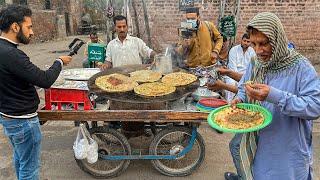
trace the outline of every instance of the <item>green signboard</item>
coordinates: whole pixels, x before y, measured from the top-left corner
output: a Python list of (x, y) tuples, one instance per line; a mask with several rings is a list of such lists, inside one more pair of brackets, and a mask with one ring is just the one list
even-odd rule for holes
[(224, 36), (229, 37), (234, 37), (236, 34), (236, 26), (234, 16), (226, 16), (222, 18), (221, 17), (220, 24), (220, 31)]
[(103, 62), (105, 61), (106, 54), (105, 53), (105, 46), (104, 44), (96, 43), (90, 43), (88, 46), (88, 59), (89, 63), (94, 61)]

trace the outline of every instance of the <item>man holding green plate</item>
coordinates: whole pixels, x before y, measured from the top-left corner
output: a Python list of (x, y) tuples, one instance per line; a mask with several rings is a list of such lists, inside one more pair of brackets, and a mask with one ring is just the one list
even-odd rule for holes
[[(240, 164), (240, 172), (241, 179), (274, 180), (294, 179), (301, 180), (307, 180), (312, 179), (312, 120), (317, 119), (320, 115), (320, 81), (314, 68), (306, 58), (294, 50), (287, 47), (288, 41), (279, 18), (273, 13), (264, 12), (257, 15), (250, 21), (247, 27), (253, 47), (257, 55), (249, 65), (239, 84), (239, 90), (236, 99), (232, 101), (233, 105), (240, 102), (259, 104), (270, 111), (273, 115), (273, 119), (270, 125), (262, 129), (257, 132), (245, 133), (241, 139), (239, 160)], [(253, 81), (253, 84), (243, 84), (248, 81)]]

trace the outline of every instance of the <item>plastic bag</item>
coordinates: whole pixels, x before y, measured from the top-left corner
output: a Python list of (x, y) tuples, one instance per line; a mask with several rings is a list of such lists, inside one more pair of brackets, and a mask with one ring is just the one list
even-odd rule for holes
[(98, 145), (96, 141), (90, 137), (89, 140), (89, 145), (87, 153), (87, 159), (88, 163), (92, 164), (96, 162), (97, 162), (98, 158)]
[(98, 145), (96, 141), (90, 136), (90, 134), (86, 128), (84, 124), (80, 124), (76, 140), (73, 147), (76, 159), (83, 159), (87, 158), (88, 163), (92, 164), (98, 161)]
[(87, 138), (89, 143), (87, 151), (87, 158), (86, 156), (88, 163), (92, 164), (96, 162), (97, 162), (98, 158), (98, 145), (96, 141), (92, 138), (90, 134), (87, 130), (83, 124), (83, 131)]
[(82, 124), (81, 124), (78, 130), (77, 136), (73, 146), (74, 154), (76, 159), (84, 159), (88, 156), (87, 155), (89, 144), (88, 140), (84, 132), (83, 131)]

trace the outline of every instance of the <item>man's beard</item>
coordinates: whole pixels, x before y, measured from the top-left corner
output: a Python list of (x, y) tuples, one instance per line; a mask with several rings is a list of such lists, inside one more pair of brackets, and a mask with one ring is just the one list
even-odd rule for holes
[(119, 32), (118, 36), (124, 38), (128, 37), (127, 36), (127, 32)]
[(243, 50), (247, 50), (249, 46), (241, 45), (241, 46)]
[(24, 35), (21, 28), (20, 29), (17, 35), (17, 39), (20, 43), (25, 44), (29, 44), (29, 43), (31, 39), (29, 36), (29, 38)]

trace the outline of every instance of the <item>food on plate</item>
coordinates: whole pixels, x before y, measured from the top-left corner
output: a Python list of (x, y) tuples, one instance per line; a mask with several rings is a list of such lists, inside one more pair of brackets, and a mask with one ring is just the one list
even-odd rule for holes
[(148, 82), (154, 82), (159, 80), (162, 76), (162, 74), (161, 73), (150, 70), (138, 70), (140, 71), (135, 71), (131, 73), (130, 72), (130, 77), (137, 82), (143, 82), (141, 83)]
[(177, 87), (171, 86), (169, 85), (164, 83), (158, 82), (154, 82), (152, 83), (145, 83), (138, 86), (134, 88), (134, 92), (139, 95), (151, 97), (162, 96), (167, 95), (171, 93), (175, 92), (176, 88)]
[(134, 89), (134, 87), (138, 86), (138, 83), (133, 80), (129, 77), (121, 74), (115, 73), (116, 74), (112, 74), (103, 76), (96, 78), (95, 83), (99, 88), (105, 91), (110, 92), (125, 92), (130, 91)]
[(216, 113), (214, 121), (218, 124), (218, 125), (224, 128), (231, 129), (246, 129), (256, 127), (262, 124), (264, 120), (262, 113), (258, 112), (251, 111), (249, 110), (236, 108), (234, 109), (230, 107), (228, 107)]
[(182, 86), (190, 84), (196, 81), (197, 79), (197, 77), (195, 75), (187, 73), (181, 72), (176, 72), (165, 75), (162, 79), (162, 82), (173, 86)]

